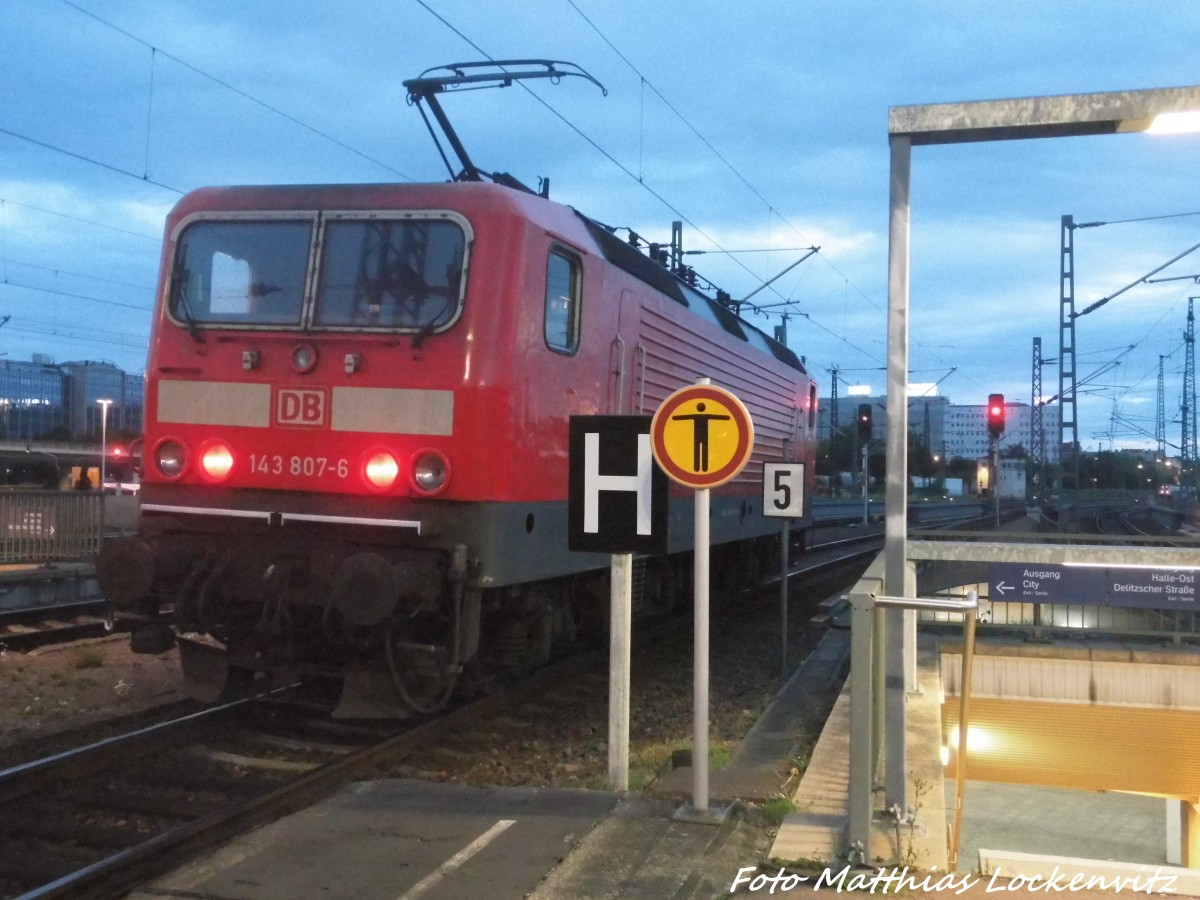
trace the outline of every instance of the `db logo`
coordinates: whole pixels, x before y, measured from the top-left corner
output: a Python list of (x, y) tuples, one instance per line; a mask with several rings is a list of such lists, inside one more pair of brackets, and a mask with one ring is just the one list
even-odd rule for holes
[(277, 388), (273, 408), (275, 425), (285, 427), (320, 428), (327, 424), (327, 393), (324, 389)]

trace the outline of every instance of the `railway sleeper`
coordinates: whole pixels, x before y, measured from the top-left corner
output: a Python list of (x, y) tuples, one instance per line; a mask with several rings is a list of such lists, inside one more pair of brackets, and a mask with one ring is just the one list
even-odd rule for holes
[(141, 816), (160, 822), (167, 821), (176, 823), (194, 820), (212, 811), (218, 805), (229, 801), (224, 793), (199, 796), (179, 790), (156, 790), (151, 793), (140, 792), (129, 785), (111, 781), (103, 785), (74, 785), (69, 790), (69, 797), (63, 797), (81, 806)]
[(3, 831), (6, 843), (14, 839), (32, 837), (49, 843), (62, 844), (70, 843), (100, 850), (122, 849), (138, 841), (142, 836), (133, 834), (127, 825), (107, 824), (102, 821), (80, 821), (75, 818), (77, 811), (64, 804), (37, 804), (23, 809), (21, 816), (6, 824)]
[(96, 854), (83, 847), (67, 844), (58, 844), (33, 838), (26, 838), (21, 840), (7, 843), (0, 852), (0, 886), (7, 882), (14, 882), (22, 887), (12, 893), (22, 893), (22, 889), (33, 888), (52, 883), (63, 876), (96, 862)]

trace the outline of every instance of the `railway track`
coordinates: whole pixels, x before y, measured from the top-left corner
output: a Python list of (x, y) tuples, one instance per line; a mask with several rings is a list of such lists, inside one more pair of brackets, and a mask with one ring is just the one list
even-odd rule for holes
[[(471, 723), (491, 716), (520, 732), (532, 724), (513, 719), (558, 716), (606, 693), (607, 647), (568, 658), (440, 716), (387, 729), (328, 721), (289, 693), (243, 700), (0, 771), (0, 897), (117, 897), (148, 881), (152, 877), (249, 829), (303, 807), (385, 764), (417, 772), (439, 766), (438, 754), (465, 757), (479, 753)], [(813, 584), (875, 550), (864, 546), (880, 539), (870, 534), (822, 548), (789, 576)], [(690, 616), (656, 625), (658, 635), (677, 634)], [(449, 736), (467, 735), (460, 750)]]
[(32, 606), (0, 611), (0, 647), (6, 650), (24, 652), (41, 646), (103, 636), (114, 631), (114, 623), (106, 617), (104, 599), (96, 599), (76, 603)]
[(1095, 513), (1095, 526), (1098, 533), (1107, 535), (1164, 538), (1169, 537), (1172, 533), (1166, 528), (1160, 525), (1149, 516), (1141, 511), (1131, 511), (1127, 509), (1105, 509)]
[(250, 698), (0, 771), (0, 817), (4, 839), (0, 846), (0, 897), (118, 897), (174, 865), (251, 828), (304, 807), (346, 783), (370, 773), (383, 761), (395, 763), (450, 730), (514, 702), (526, 691), (545, 691), (596, 662), (586, 655), (544, 669), (510, 690), (497, 692), (419, 724), (391, 724), (381, 728), (314, 717), (311, 703), (296, 703), (288, 694)]

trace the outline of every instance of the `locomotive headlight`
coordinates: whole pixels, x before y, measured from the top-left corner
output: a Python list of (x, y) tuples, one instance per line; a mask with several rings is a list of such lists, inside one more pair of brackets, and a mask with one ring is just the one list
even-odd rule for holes
[(376, 451), (366, 458), (363, 471), (364, 477), (369, 486), (380, 491), (386, 491), (394, 485), (399, 475), (399, 465), (396, 459), (392, 454), (385, 451)]
[(223, 481), (228, 477), (232, 469), (234, 460), (232, 452), (227, 445), (219, 441), (214, 441), (200, 451), (200, 466), (207, 477), (213, 481)]
[(423, 450), (414, 455), (411, 473), (412, 482), (419, 492), (432, 495), (439, 493), (444, 489), (449, 480), (450, 468), (448, 461), (440, 452), (433, 450)]
[(311, 371), (317, 363), (317, 353), (314, 347), (305, 343), (294, 348), (291, 357), (292, 364), (295, 371), (302, 374)]
[(154, 457), (156, 465), (160, 473), (167, 478), (174, 479), (179, 477), (184, 472), (187, 461), (187, 452), (185, 447), (177, 441), (170, 439), (166, 439), (159, 443), (155, 450)]

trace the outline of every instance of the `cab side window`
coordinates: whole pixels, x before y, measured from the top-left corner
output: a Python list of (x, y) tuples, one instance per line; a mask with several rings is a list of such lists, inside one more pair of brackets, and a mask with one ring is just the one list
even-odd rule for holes
[(581, 265), (579, 259), (559, 249), (552, 249), (548, 257), (545, 303), (544, 335), (547, 346), (555, 352), (571, 355), (578, 350), (581, 282)]

